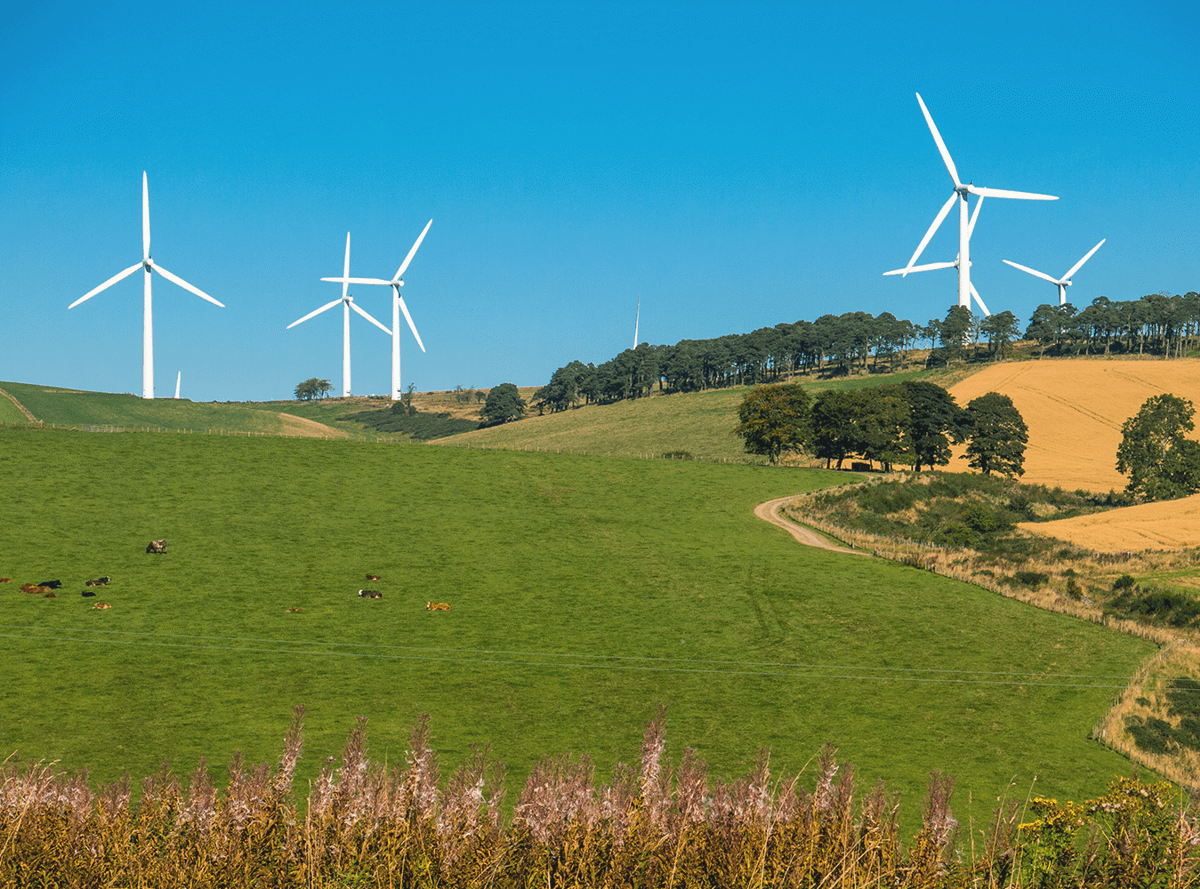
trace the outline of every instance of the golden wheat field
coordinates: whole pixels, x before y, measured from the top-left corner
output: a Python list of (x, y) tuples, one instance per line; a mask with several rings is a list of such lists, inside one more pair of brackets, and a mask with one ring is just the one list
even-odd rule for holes
[(1022, 482), (1101, 492), (1124, 489), (1126, 478), (1115, 470), (1115, 452), (1121, 440), (1121, 426), (1150, 396), (1169, 393), (1200, 402), (1200, 359), (1122, 359), (1047, 359), (995, 365), (965, 379), (950, 389), (959, 404), (965, 406), (970, 400), (991, 390), (1010, 396), (1028, 426), (1029, 438)]
[[(960, 406), (985, 392), (996, 391), (1010, 396), (1029, 428), (1029, 442), (1026, 453), (1024, 482), (1101, 492), (1123, 489), (1127, 479), (1115, 470), (1115, 453), (1121, 439), (1121, 427), (1150, 396), (1169, 393), (1200, 402), (1200, 360), (1124, 359), (1046, 359), (993, 366), (973, 375), (950, 388)], [(1144, 505), (1051, 523), (1027, 526), (1031, 530), (1101, 551), (1168, 549), (1200, 545), (1200, 496), (1177, 501)]]

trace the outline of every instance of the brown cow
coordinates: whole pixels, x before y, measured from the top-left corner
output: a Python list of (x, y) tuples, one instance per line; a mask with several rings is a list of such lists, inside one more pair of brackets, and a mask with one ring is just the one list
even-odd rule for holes
[(146, 553), (162, 554), (166, 552), (166, 543), (165, 539), (161, 539), (157, 540), (153, 540), (146, 546)]
[(380, 576), (372, 574), (366, 574), (365, 576), (366, 580), (371, 581), (377, 581), (381, 579)]
[(108, 576), (104, 576), (100, 578), (92, 580), (88, 580), (84, 583), (86, 587), (106, 586), (112, 579)]
[(450, 611), (451, 607), (448, 603), (443, 603), (427, 602), (427, 610), (436, 611)]

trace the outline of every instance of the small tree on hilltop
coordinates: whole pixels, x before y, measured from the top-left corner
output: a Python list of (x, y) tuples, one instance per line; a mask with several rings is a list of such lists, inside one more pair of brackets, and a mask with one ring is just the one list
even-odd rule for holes
[(757, 387), (746, 393), (738, 410), (740, 422), (731, 432), (743, 438), (746, 452), (769, 457), (771, 463), (776, 465), (784, 452), (802, 450), (810, 435), (810, 398), (800, 384), (778, 384)]
[(485, 426), (492, 426), (523, 418), (526, 405), (525, 401), (521, 399), (517, 387), (511, 383), (502, 383), (489, 391), (483, 408), (480, 413)]
[(311, 400), (324, 397), (332, 390), (332, 386), (329, 380), (316, 378), (314, 377), (300, 383), (296, 386), (294, 391), (295, 397), (299, 400)]
[(1117, 470), (1129, 476), (1126, 492), (1144, 501), (1172, 499), (1200, 491), (1200, 443), (1185, 438), (1186, 433), (1193, 430), (1194, 407), (1190, 401), (1171, 394), (1163, 394), (1149, 398), (1135, 416), (1128, 419), (1122, 426), (1123, 439), (1117, 450)]
[(969, 430), (970, 440), (963, 458), (968, 460), (970, 465), (988, 475), (995, 471), (1010, 477), (1022, 475), (1024, 454), (1028, 436), (1025, 422), (1009, 397), (995, 392), (991, 392), (970, 401), (966, 409), (966, 425)]

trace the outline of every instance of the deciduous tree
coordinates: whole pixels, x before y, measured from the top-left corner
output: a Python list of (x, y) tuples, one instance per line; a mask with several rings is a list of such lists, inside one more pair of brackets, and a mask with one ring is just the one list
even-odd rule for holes
[(311, 400), (325, 397), (332, 390), (332, 386), (329, 380), (316, 378), (314, 377), (297, 384), (294, 391), (295, 397), (299, 400)]
[(480, 413), (485, 425), (492, 426), (519, 419), (524, 416), (526, 404), (524, 400), (520, 398), (519, 392), (515, 384), (505, 382), (489, 390), (485, 404)]
[(966, 409), (970, 438), (964, 459), (988, 476), (994, 471), (1010, 477), (1024, 475), (1023, 460), (1028, 437), (1026, 424), (1010, 398), (999, 393), (990, 392), (971, 400)]
[(1117, 470), (1130, 477), (1125, 490), (1142, 501), (1172, 499), (1200, 491), (1200, 444), (1185, 437), (1194, 427), (1194, 407), (1190, 401), (1171, 394), (1162, 394), (1146, 400), (1135, 416), (1128, 419), (1122, 426), (1122, 441), (1117, 450)]
[(802, 451), (810, 435), (810, 398), (800, 384), (775, 384), (756, 387), (745, 394), (739, 409), (739, 424), (731, 431), (744, 439), (746, 452), (770, 457), (771, 464), (777, 464), (784, 451)]

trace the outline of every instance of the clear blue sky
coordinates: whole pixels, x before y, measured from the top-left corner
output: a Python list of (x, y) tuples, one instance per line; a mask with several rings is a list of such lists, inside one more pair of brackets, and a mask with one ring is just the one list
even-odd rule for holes
[[(434, 225), (406, 276), (405, 296), (429, 353), (403, 333), (403, 379), (420, 390), (540, 384), (571, 359), (601, 363), (632, 343), (636, 298), (642, 296), (641, 340), (665, 345), (858, 309), (924, 321), (943, 316), (956, 297), (954, 270), (890, 279), (880, 273), (903, 265), (952, 189), (913, 93), (924, 97), (965, 182), (1060, 195), (1054, 203), (988, 200), (972, 240), (973, 279), (990, 308), (1027, 318), (1055, 289), (1000, 262), (1007, 258), (1058, 276), (1103, 237), (1109, 240), (1076, 277), (1071, 302), (1200, 290), (1200, 13), (1194, 3), (832, 4), (307, 3), (48, 3), (8, 8), (0, 35), (0, 379), (115, 392), (140, 392), (142, 318), (140, 273), (68, 312), (68, 304), (140, 258), (141, 173), (149, 174), (153, 258), (228, 306), (220, 310), (157, 276), (154, 281), (156, 394), (168, 397), (181, 370), (185, 398), (222, 401), (285, 398), (308, 376), (341, 383), (341, 312), (333, 310), (287, 332), (287, 324), (340, 295), (340, 286), (318, 280), (341, 272), (346, 232), (352, 233), (351, 275), (390, 277), (428, 218)], [(352, 316), (355, 394), (388, 392), (391, 348), (384, 333)], [(389, 325), (389, 290), (357, 286), (355, 301)], [(958, 237), (951, 218), (926, 251), (924, 261), (953, 260)]]

